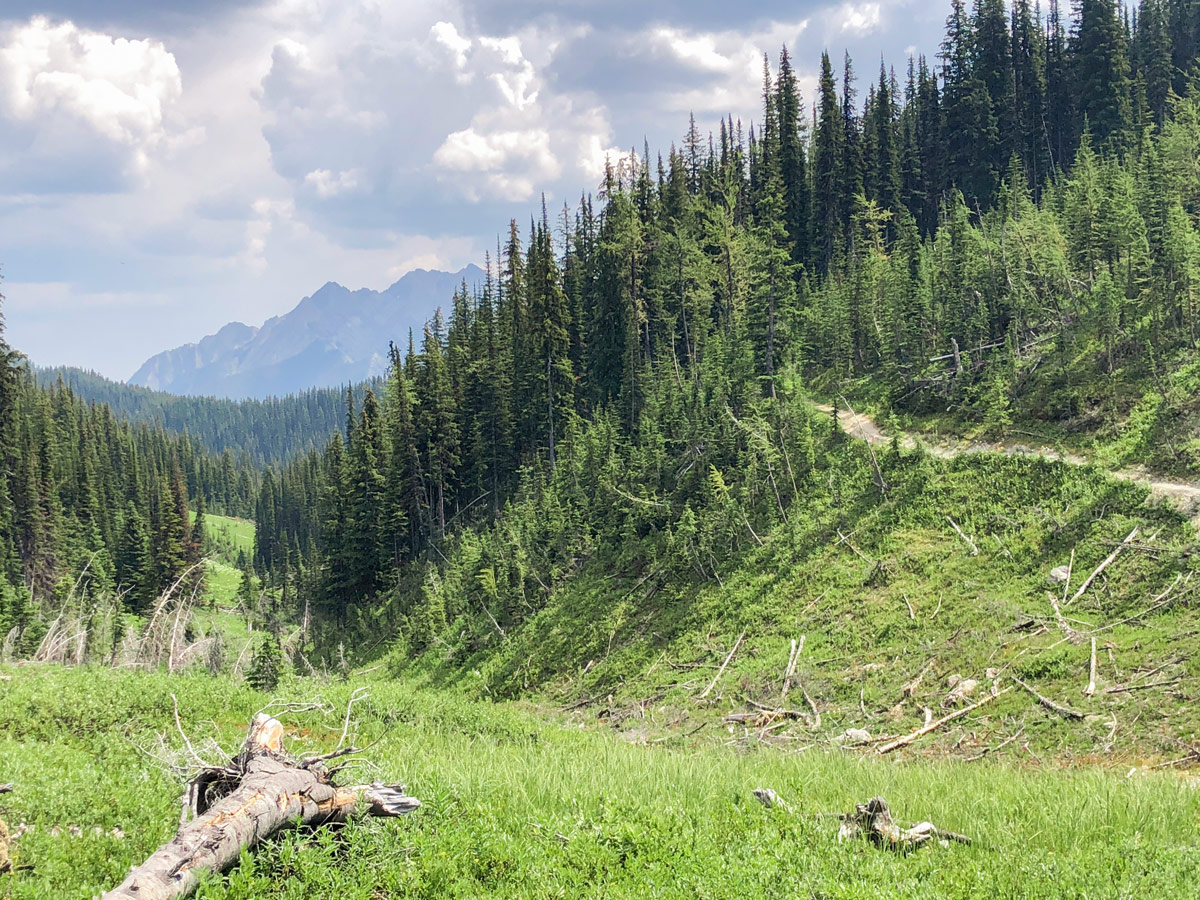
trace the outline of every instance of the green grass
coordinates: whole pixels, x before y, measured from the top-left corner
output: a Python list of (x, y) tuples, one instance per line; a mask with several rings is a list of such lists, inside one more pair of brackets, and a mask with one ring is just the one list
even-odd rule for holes
[(237, 595), (243, 575), (236, 564), (240, 552), (249, 557), (254, 552), (255, 524), (248, 520), (206, 513), (205, 522), (211, 549), (204, 569), (208, 605), (197, 608), (194, 613), (196, 622), (205, 634), (220, 630), (230, 645), (230, 651), (236, 658), (249, 639), (249, 633), (244, 617), (234, 612), (239, 603)]
[[(250, 520), (211, 514), (205, 514), (205, 523), (207, 534), (218, 555), (226, 562), (232, 564), (236, 562), (238, 553), (243, 553), (248, 557), (253, 553), (255, 534), (255, 523)], [(195, 514), (193, 510), (193, 522)]]
[[(741, 752), (725, 747), (634, 746), (603, 730), (583, 729), (526, 705), (480, 703), (395, 682), (376, 682), (367, 701), (355, 706), (359, 741), (381, 769), (360, 776), (405, 781), (426, 806), (404, 821), (355, 823), (342, 830), (290, 832), (273, 840), (198, 894), (207, 900), (531, 897), (775, 898), (1189, 897), (1200, 874), (1200, 793), (1171, 774), (1128, 777), (1098, 770), (1067, 772), (982, 764), (897, 765), (816, 747), (801, 753)], [(28, 666), (4, 670), (14, 678), (0, 686), (0, 772), (18, 788), (2, 805), (6, 821), (35, 826), (17, 842), (17, 875), (0, 877), (0, 896), (20, 900), (91, 897), (111, 886), (175, 830), (180, 785), (163, 760), (186, 761), (172, 718), (171, 691), (179, 697), (183, 725), (201, 751), (208, 737), (234, 747), (248, 719), (268, 698), (226, 680)], [(811, 817), (814, 812), (843, 811), (873, 795), (884, 795), (903, 821), (928, 820), (977, 838), (972, 847), (931, 848), (905, 856), (835, 841), (836, 823)], [(286, 715), (295, 751), (333, 748), (348, 693), (356, 684), (290, 680), (285, 689), (289, 700), (321, 698), (327, 709)], [(775, 788), (794, 811), (765, 810), (749, 794), (759, 786)]]
[[(449, 629), (447, 642), (416, 659), (399, 647), (392, 670), (434, 687), (465, 685), (481, 697), (538, 696), (580, 706), (579, 715), (646, 738), (673, 742), (703, 724), (697, 739), (790, 747), (829, 742), (851, 727), (879, 736), (905, 734), (923, 724), (926, 707), (936, 716), (948, 711), (949, 677), (957, 675), (989, 685), (994, 674), (1018, 677), (1083, 717), (1068, 720), (1040, 706), (1026, 690), (1013, 690), (986, 708), (916, 743), (905, 755), (968, 759), (1020, 733), (1000, 751), (1013, 759), (1033, 755), (1049, 764), (1130, 766), (1190, 756), (1200, 729), (1200, 623), (1195, 608), (1195, 536), (1190, 522), (1170, 508), (1148, 505), (1146, 489), (1091, 469), (1025, 457), (977, 454), (947, 462), (912, 452), (878, 454), (889, 492), (845, 490), (841, 500), (817, 497), (715, 581), (654, 577), (652, 568), (627, 573), (600, 554), (550, 594), (543, 608), (503, 636), (473, 608)], [(787, 706), (807, 714), (806, 690), (822, 716), (821, 726), (810, 731), (797, 719), (761, 734), (760, 727), (731, 728), (723, 717), (757, 703), (778, 707), (790, 642), (806, 639)], [(1051, 612), (1049, 572), (1075, 558), (1071, 594), (1136, 524), (1140, 546), (1121, 555), (1075, 604), (1065, 607), (1077, 640), (1067, 640)], [(703, 704), (696, 702), (743, 631), (744, 643)], [(1091, 636), (1097, 639), (1097, 690), (1087, 698)], [(929, 665), (929, 671), (911, 696), (902, 689)], [(972, 539), (978, 554), (954, 531), (948, 516)], [(1157, 607), (1154, 599), (1176, 584)]]

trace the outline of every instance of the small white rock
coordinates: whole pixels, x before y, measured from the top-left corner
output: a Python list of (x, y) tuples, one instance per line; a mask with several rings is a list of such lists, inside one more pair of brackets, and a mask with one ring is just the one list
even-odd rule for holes
[(856, 728), (852, 728), (846, 730), (835, 738), (835, 742), (851, 746), (860, 745), (871, 741), (872, 737), (870, 733), (864, 729)]

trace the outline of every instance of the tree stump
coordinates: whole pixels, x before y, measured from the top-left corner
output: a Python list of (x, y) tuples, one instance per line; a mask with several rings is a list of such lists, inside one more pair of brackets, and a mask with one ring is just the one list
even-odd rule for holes
[(887, 802), (881, 797), (875, 797), (862, 804), (858, 804), (854, 813), (844, 816), (838, 836), (839, 842), (865, 836), (877, 847), (905, 853), (935, 839), (945, 846), (951, 841), (968, 844), (972, 841), (966, 836), (938, 828), (929, 822), (922, 822), (904, 830), (894, 823)]
[[(335, 785), (324, 761), (350, 753), (352, 749), (308, 760), (296, 760), (283, 747), (283, 726), (275, 719), (260, 713), (253, 721), (240, 753), (225, 767), (204, 769), (192, 780), (185, 798), (185, 819), (175, 837), (133, 870), (121, 885), (103, 895), (102, 900), (172, 900), (192, 894), (204, 873), (224, 871), (236, 861), (243, 849), (252, 848), (269, 835), (295, 823), (314, 826), (343, 821), (355, 813), (387, 817), (403, 815), (419, 807), (421, 802), (405, 794), (404, 785), (375, 784), (345, 788)], [(196, 817), (187, 822), (188, 811)]]

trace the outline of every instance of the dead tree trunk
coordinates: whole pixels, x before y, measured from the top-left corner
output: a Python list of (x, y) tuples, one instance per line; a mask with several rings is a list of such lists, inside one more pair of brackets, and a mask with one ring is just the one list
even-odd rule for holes
[(287, 754), (282, 745), (283, 726), (276, 720), (260, 713), (252, 724), (242, 750), (229, 767), (203, 770), (191, 783), (185, 803), (197, 816), (182, 825), (174, 839), (163, 846), (140, 866), (135, 866), (121, 885), (103, 895), (102, 900), (172, 900), (190, 895), (195, 890), (203, 873), (223, 871), (235, 862), (243, 849), (252, 847), (271, 834), (297, 822), (313, 826), (344, 820), (356, 812), (377, 816), (399, 816), (420, 806), (420, 801), (405, 795), (403, 786), (379, 784), (346, 788), (336, 786), (323, 762), (332, 756), (300, 761)]

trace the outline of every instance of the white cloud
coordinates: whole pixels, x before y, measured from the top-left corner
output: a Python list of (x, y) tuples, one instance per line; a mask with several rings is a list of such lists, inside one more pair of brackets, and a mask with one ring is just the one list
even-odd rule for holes
[(335, 174), (328, 169), (318, 169), (310, 172), (305, 176), (304, 183), (315, 190), (318, 196), (323, 199), (331, 198), (357, 189), (362, 172), (357, 169), (344, 170)]
[(451, 54), (457, 69), (461, 70), (465, 68), (467, 61), (467, 51), (472, 47), (472, 42), (460, 35), (452, 22), (438, 21), (431, 27), (431, 34), (437, 43), (446, 48)]
[(133, 168), (144, 171), (151, 152), (168, 137), (167, 110), (182, 96), (182, 78), (174, 56), (160, 41), (132, 40), (84, 30), (69, 21), (54, 26), (46, 18), (38, 17), (10, 31), (0, 53), (0, 83), (6, 90), (10, 114), (20, 122), (46, 117), (62, 116), (87, 125), (98, 137), (130, 149)]
[[(143, 30), (103, 33), (41, 17), (0, 29), (0, 218), (12, 340), (44, 360), (94, 362), (113, 374), (129, 374), (148, 353), (195, 339), (232, 319), (255, 321), (283, 312), (325, 280), (382, 288), (413, 267), (452, 269), (481, 258), (509, 217), (527, 215), (543, 190), (553, 209), (599, 187), (607, 160), (617, 167), (646, 136), (652, 153), (681, 138), (691, 111), (706, 132), (726, 112), (749, 123), (759, 116), (762, 52), (775, 62), (782, 44), (791, 48), (808, 107), (817, 53), (826, 44), (838, 60), (844, 44), (868, 60), (914, 42), (933, 52), (944, 16), (918, 0), (834, 0), (798, 6), (779, 1), (716, 14), (710, 4), (564, 4), (461, 0), (248, 0), (199, 17), (156, 16)], [(134, 304), (169, 303), (142, 316)]]
[(690, 66), (713, 72), (727, 73), (737, 67), (735, 60), (718, 50), (717, 46), (718, 36), (711, 33), (689, 34), (673, 28), (658, 28), (653, 33), (653, 39), (662, 46), (666, 48), (680, 61)]
[(845, 3), (836, 14), (841, 20), (841, 31), (861, 35), (865, 34), (876, 28), (881, 23), (881, 3)]

